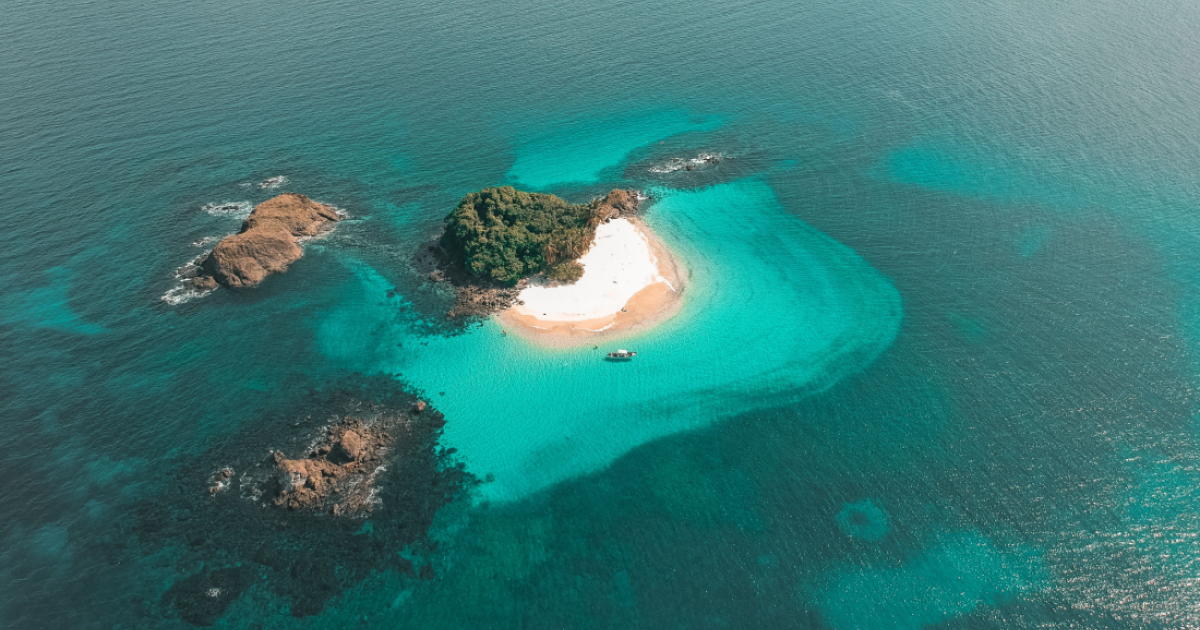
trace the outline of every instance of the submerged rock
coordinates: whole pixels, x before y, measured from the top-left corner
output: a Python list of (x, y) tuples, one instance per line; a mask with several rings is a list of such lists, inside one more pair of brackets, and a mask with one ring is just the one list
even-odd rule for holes
[(869, 499), (853, 503), (846, 503), (835, 519), (839, 528), (849, 537), (867, 541), (878, 541), (886, 535), (889, 529), (889, 520), (885, 511)]
[(254, 576), (250, 570), (244, 567), (233, 566), (224, 568), (203, 570), (177, 582), (163, 595), (163, 603), (174, 606), (183, 620), (195, 626), (212, 626), (220, 618), (231, 603), (236, 600), (253, 581)]
[(695, 171), (705, 169), (719, 164), (726, 158), (720, 153), (700, 153), (696, 157), (690, 158), (672, 157), (665, 162), (656, 164), (649, 167), (650, 172), (658, 174), (666, 174), (678, 171)]
[(224, 467), (210, 476), (208, 482), (208, 494), (213, 497), (230, 486), (234, 471), (228, 467)]
[(341, 218), (333, 207), (315, 202), (302, 194), (284, 193), (258, 205), (244, 222), (239, 233), (221, 240), (200, 265), (205, 275), (192, 280), (193, 287), (199, 289), (215, 288), (217, 283), (233, 288), (255, 287), (269, 274), (284, 272), (290, 264), (303, 255), (297, 238), (319, 234)]

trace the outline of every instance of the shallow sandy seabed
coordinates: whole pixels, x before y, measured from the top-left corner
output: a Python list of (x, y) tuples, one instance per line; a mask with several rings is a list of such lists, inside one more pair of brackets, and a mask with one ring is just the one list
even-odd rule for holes
[[(674, 315), (680, 307), (685, 281), (684, 274), (675, 257), (644, 223), (635, 219), (618, 219), (631, 223), (637, 236), (644, 240), (650, 261), (657, 269), (657, 278), (650, 279), (625, 302), (623, 309), (583, 319), (561, 319), (536, 315), (526, 306), (518, 305), (499, 314), (498, 319), (505, 329), (541, 345), (556, 346), (574, 346), (610, 340), (652, 327)], [(605, 264), (604, 260), (586, 256), (581, 261), (587, 274), (589, 269), (607, 276), (613, 272), (608, 269), (596, 269), (597, 263)], [(541, 291), (570, 290), (573, 285), (566, 285)]]

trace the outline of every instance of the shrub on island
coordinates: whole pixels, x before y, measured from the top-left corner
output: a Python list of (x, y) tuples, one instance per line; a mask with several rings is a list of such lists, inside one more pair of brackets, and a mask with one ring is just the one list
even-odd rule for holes
[(582, 277), (584, 270), (582, 264), (576, 261), (563, 261), (548, 268), (545, 273), (546, 277), (555, 281), (571, 283)]
[(447, 227), (441, 239), (442, 248), (465, 267), (467, 272), (475, 277), (511, 286), (529, 275), (547, 272), (562, 280), (574, 280), (582, 275), (582, 267), (573, 262), (588, 250), (594, 238), (596, 226), (611, 214), (612, 209), (599, 200), (587, 204), (573, 205), (554, 195), (523, 192), (507, 186), (486, 189), (466, 195), (446, 219)]

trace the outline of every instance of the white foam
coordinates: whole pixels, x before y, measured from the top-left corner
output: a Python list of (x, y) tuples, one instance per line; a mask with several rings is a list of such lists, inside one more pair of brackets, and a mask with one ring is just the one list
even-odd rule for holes
[(213, 290), (203, 291), (199, 291), (181, 282), (180, 284), (170, 289), (161, 296), (162, 301), (174, 306), (189, 302), (206, 296), (213, 292)]
[(212, 245), (220, 241), (224, 237), (218, 236), (207, 236), (197, 240), (190, 243), (194, 247), (205, 247), (209, 245)]
[(231, 216), (243, 219), (249, 216), (253, 209), (253, 204), (248, 201), (237, 201), (233, 202), (208, 203), (200, 208), (205, 212), (214, 216)]
[(697, 157), (688, 159), (678, 158), (671, 158), (665, 163), (652, 166), (649, 169), (650, 172), (662, 174), (669, 173), (681, 170), (694, 170), (719, 163), (725, 157), (720, 153), (700, 153)]
[(269, 190), (277, 188), (289, 182), (289, 179), (283, 175), (278, 175), (259, 182), (257, 186), (261, 190)]
[(159, 299), (173, 306), (179, 305), (197, 299), (204, 297), (216, 290), (214, 289), (202, 291), (195, 288), (187, 281), (200, 275), (200, 266), (207, 254), (202, 254), (173, 271), (177, 284), (162, 295)]

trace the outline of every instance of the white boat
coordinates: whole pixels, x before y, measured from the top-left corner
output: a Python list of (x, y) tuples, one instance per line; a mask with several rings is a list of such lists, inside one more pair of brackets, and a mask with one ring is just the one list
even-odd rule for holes
[(636, 356), (636, 352), (620, 349), (613, 352), (609, 352), (606, 357), (611, 360), (624, 361), (630, 360)]

